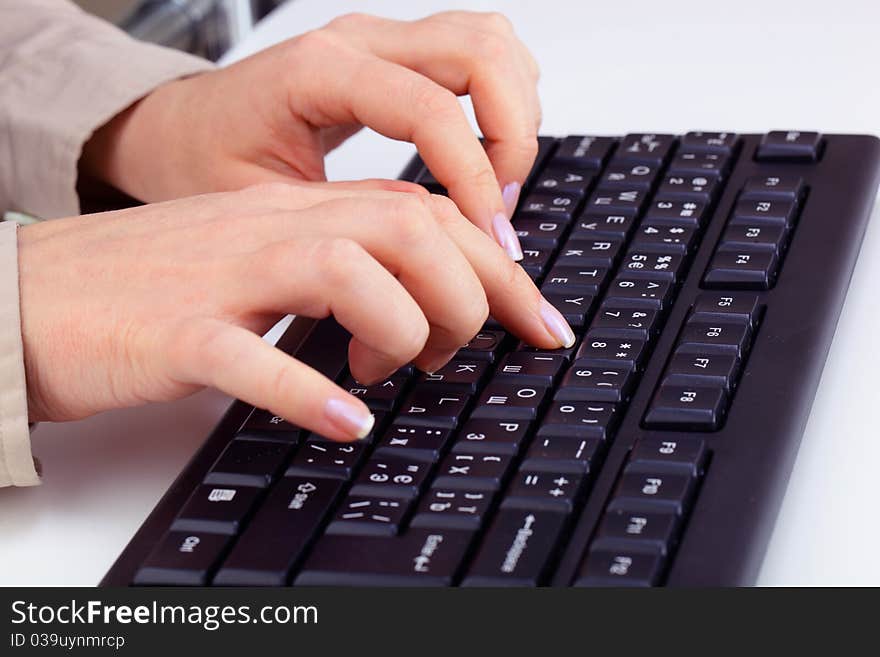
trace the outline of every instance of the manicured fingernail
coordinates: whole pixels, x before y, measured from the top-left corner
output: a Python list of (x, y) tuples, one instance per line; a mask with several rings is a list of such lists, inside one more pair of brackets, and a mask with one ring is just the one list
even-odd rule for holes
[(326, 413), (329, 419), (338, 427), (353, 437), (361, 439), (367, 436), (374, 426), (375, 418), (363, 405), (336, 398), (326, 401)]
[(507, 216), (503, 213), (499, 212), (495, 216), (493, 220), (493, 230), (497, 241), (514, 261), (519, 261), (523, 259), (523, 252), (518, 238)]
[(508, 217), (512, 217), (513, 213), (515, 209), (520, 195), (521, 187), (518, 182), (511, 182), (504, 186), (502, 193), (502, 199), (507, 210)]
[(562, 347), (568, 348), (573, 346), (576, 339), (574, 333), (568, 323), (557, 309), (545, 299), (541, 300), (540, 312), (546, 328), (559, 342)]

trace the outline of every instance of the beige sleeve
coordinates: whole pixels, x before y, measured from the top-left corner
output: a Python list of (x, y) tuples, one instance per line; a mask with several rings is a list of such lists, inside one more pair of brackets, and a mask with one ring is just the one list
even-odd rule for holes
[[(164, 82), (210, 69), (211, 63), (182, 53), (133, 40), (118, 29), (84, 13), (66, 0), (0, 0), (0, 216), (11, 209), (47, 219), (80, 214), (80, 203), (76, 190), (78, 161), (85, 143), (98, 127)], [(31, 453), (20, 319), (16, 224), (0, 222), (0, 437), (0, 486), (26, 486), (40, 483)]]
[(134, 40), (115, 27), (85, 13), (66, 0), (0, 0), (0, 213), (13, 209), (46, 219), (79, 214), (79, 200), (76, 193), (77, 165), (84, 144), (95, 130), (121, 111), (162, 83), (209, 69), (213, 66), (207, 61), (176, 51)]

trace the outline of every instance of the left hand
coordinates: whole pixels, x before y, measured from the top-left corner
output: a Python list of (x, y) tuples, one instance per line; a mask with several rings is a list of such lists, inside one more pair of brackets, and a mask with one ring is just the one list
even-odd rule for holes
[[(296, 180), (325, 181), (324, 155), (365, 125), (390, 138), (412, 141), (435, 176), (446, 188), (464, 215), (501, 244), (515, 260), (522, 256), (508, 220), (536, 154), (540, 109), (536, 91), (538, 71), (535, 61), (515, 35), (509, 21), (499, 14), (447, 12), (408, 22), (355, 14), (337, 18), (326, 26), (284, 42), (229, 67), (165, 84), (111, 121), (88, 142), (82, 162), (84, 172), (148, 203), (212, 191), (234, 190), (256, 183)], [(472, 97), (479, 126), (487, 141), (483, 149), (455, 96), (466, 94)], [(413, 187), (397, 181), (375, 181), (376, 188), (404, 191)]]

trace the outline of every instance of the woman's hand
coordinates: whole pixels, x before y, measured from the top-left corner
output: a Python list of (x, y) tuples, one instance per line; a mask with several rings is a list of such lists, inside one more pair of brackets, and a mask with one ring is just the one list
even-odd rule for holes
[[(256, 183), (294, 179), (324, 181), (324, 155), (365, 125), (393, 139), (411, 141), (466, 217), (497, 240), (515, 260), (523, 257), (509, 218), (537, 151), (537, 133), (541, 113), (536, 91), (538, 68), (524, 45), (517, 39), (508, 20), (499, 14), (447, 12), (409, 23), (356, 14), (340, 17), (324, 27), (287, 41), (222, 70), (165, 84), (100, 130), (87, 145), (82, 162), (85, 172), (145, 202), (161, 201), (205, 192), (232, 190)], [(455, 96), (470, 94), (487, 147), (482, 148)]]
[(320, 319), (331, 314), (353, 334), (348, 353), (352, 374), (363, 383), (377, 382), (410, 360), (426, 372), (438, 369), (481, 328), (489, 312), (523, 340), (548, 349), (571, 344), (575, 338), (560, 314), (544, 300), (525, 272), (442, 196), (374, 190), (369, 183), (277, 183), (107, 213), (63, 219), (20, 228), (19, 251), (22, 326), (30, 421), (75, 419), (106, 409), (182, 397), (208, 384), (328, 437), (343, 440), (365, 435), (373, 422), (366, 405), (317, 372), (264, 342), (259, 336), (287, 312)]

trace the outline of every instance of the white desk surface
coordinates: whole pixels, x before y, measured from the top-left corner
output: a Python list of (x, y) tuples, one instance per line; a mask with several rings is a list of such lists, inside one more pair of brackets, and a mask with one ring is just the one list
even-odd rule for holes
[[(542, 1), (468, 1), (471, 9), (498, 9), (508, 14), (542, 66), (541, 92), (545, 134), (655, 132), (722, 129), (744, 132), (791, 128), (825, 131), (880, 133), (880, 88), (878, 84), (880, 4), (860, 1), (756, 0), (722, 3), (691, 0)], [(221, 415), (229, 400), (211, 390), (180, 402), (109, 413), (80, 422), (38, 427), (32, 445), (44, 466), (44, 484), (38, 488), (0, 490), (0, 584), (95, 585)], [(880, 560), (867, 556), (880, 542), (878, 464), (880, 460), (880, 437), (875, 429), (878, 397), (874, 384), (880, 364), (876, 338), (880, 315), (875, 285), (880, 281), (880, 210), (875, 209), (759, 582), (765, 585), (880, 584)], [(423, 0), (383, 1), (295, 0), (265, 20), (231, 56), (240, 57), (353, 10), (400, 18), (413, 18), (444, 9), (448, 2)], [(365, 131), (330, 157), (328, 167), (331, 178), (395, 177), (413, 150)]]

